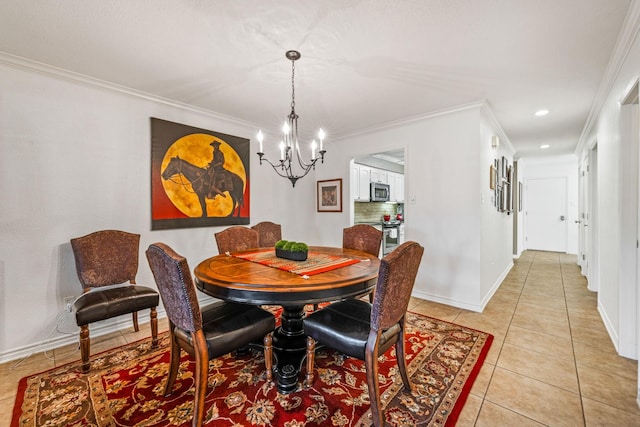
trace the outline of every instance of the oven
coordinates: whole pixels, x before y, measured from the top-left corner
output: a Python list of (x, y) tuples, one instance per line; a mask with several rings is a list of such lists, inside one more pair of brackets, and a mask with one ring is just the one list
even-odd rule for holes
[(383, 256), (386, 255), (395, 249), (400, 243), (400, 222), (383, 222), (382, 225), (383, 236), (382, 243), (382, 250)]

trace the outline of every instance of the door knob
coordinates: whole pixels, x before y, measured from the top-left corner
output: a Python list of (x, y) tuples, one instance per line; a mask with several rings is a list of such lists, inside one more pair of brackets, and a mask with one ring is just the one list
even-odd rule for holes
[(560, 215), (560, 220), (563, 221), (565, 221), (565, 217), (563, 214), (561, 217)]

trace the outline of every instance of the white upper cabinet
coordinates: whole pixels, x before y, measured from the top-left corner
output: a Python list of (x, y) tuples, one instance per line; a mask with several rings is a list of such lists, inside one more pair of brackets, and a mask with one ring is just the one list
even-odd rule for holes
[(351, 167), (351, 199), (355, 201), (369, 201), (370, 195), (370, 169), (369, 167), (357, 164), (353, 164)]
[(399, 173), (391, 172), (387, 172), (387, 177), (388, 181), (387, 183), (390, 187), (390, 202), (404, 202), (404, 175)]
[(387, 184), (388, 182), (388, 171), (372, 168), (371, 169), (371, 182), (374, 182)]
[(390, 187), (390, 202), (404, 202), (404, 175), (399, 173), (374, 168), (355, 163), (353, 163), (351, 167), (350, 180), (351, 178), (351, 199), (355, 201), (370, 201), (370, 183), (373, 182), (388, 184)]

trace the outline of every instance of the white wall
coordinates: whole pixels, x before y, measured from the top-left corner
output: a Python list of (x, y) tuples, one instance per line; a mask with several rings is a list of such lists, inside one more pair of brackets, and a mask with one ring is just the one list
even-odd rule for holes
[[(53, 330), (63, 309), (63, 297), (81, 293), (69, 240), (100, 229), (115, 228), (142, 234), (138, 283), (155, 287), (144, 254), (147, 245), (163, 240), (187, 258), (192, 266), (217, 252), (213, 234), (219, 227), (150, 231), (150, 116), (252, 139), (258, 127), (274, 127), (273, 123), (249, 124), (112, 86), (29, 63), (14, 63), (0, 56), (0, 193), (3, 197), (0, 224), (0, 362), (62, 343), (77, 341), (77, 336), (62, 336)], [(293, 188), (286, 179), (278, 177), (268, 165), (258, 166), (257, 156), (251, 159), (251, 225), (266, 219), (283, 224), (283, 237), (323, 245), (341, 245), (342, 228), (349, 225), (349, 162), (353, 157), (400, 148), (406, 148), (405, 188), (406, 239), (420, 242), (426, 249), (416, 286), (415, 295), (479, 312), (510, 264), (511, 244), (507, 216), (489, 211), (485, 195), (490, 155), (486, 136), (496, 131), (483, 115), (484, 104), (478, 104), (338, 141), (327, 141), (327, 159)], [(316, 180), (343, 178), (343, 213), (316, 213)], [(92, 326), (92, 337), (129, 324), (129, 319), (117, 318)], [(264, 150), (278, 156), (273, 137), (267, 135)], [(66, 315), (66, 329), (75, 330), (72, 315)], [(491, 264), (489, 268), (481, 266), (485, 260)], [(486, 221), (485, 208), (491, 219)]]
[[(513, 265), (513, 256), (512, 252), (513, 240), (513, 215), (505, 212), (499, 212), (494, 204), (495, 192), (490, 188), (489, 175), (489, 167), (494, 164), (494, 160), (505, 157), (512, 166), (513, 164), (514, 149), (497, 126), (489, 109), (485, 106), (481, 112), (480, 135), (478, 146), (480, 165), (477, 179), (480, 195), (481, 231), (481, 246), (480, 250), (481, 264), (480, 298), (483, 308), (498, 287)], [(491, 141), (494, 135), (499, 137), (500, 142), (497, 148), (492, 148)]]
[[(188, 259), (192, 268), (200, 261), (217, 253), (213, 234), (222, 228), (203, 228), (150, 231), (150, 116), (252, 139), (258, 127), (109, 87), (44, 68), (29, 69), (29, 64), (5, 65), (0, 65), (0, 194), (2, 198), (0, 219), (0, 361), (29, 353), (49, 336), (63, 307), (63, 297), (82, 293), (68, 239), (102, 229), (121, 229), (142, 234), (138, 283), (156, 287), (143, 252), (149, 244), (158, 241), (166, 242)], [(315, 181), (313, 174), (298, 182), (293, 190), (289, 181), (279, 177), (267, 165), (259, 167), (256, 155), (250, 159), (251, 183), (251, 225), (265, 219), (283, 223), (283, 236), (313, 242), (319, 237), (307, 218), (315, 216)], [(99, 329), (114, 327), (116, 319), (91, 328), (93, 334), (100, 334)], [(75, 323), (71, 317), (65, 323), (67, 329), (75, 330)]]
[[(334, 145), (340, 147), (332, 151), (331, 162), (336, 162), (341, 168), (339, 175), (331, 175), (334, 171), (323, 169), (318, 171), (318, 179), (342, 178), (345, 183), (344, 194), (349, 195), (349, 159), (367, 154), (405, 147), (405, 239), (417, 241), (425, 247), (425, 252), (414, 290), (416, 296), (480, 312), (487, 294), (499, 280), (499, 276), (511, 266), (511, 242), (508, 219), (494, 210), (492, 214), (496, 222), (483, 223), (482, 197), (488, 184), (489, 149), (486, 144), (489, 129), (480, 134), (481, 111), (486, 105), (478, 104), (457, 110), (420, 119), (337, 141)], [(317, 214), (316, 222), (319, 229), (332, 229), (349, 225), (349, 212), (338, 214)], [(327, 232), (323, 237), (323, 244), (332, 245), (339, 244), (339, 236)], [(489, 245), (496, 246), (489, 256), (490, 269), (483, 270), (484, 253)], [(485, 197), (485, 208), (490, 203)]]
[[(549, 178), (565, 178), (567, 183), (567, 207), (566, 230), (567, 253), (574, 254), (578, 254), (578, 236), (579, 228), (576, 222), (579, 218), (578, 199), (579, 192), (578, 179), (578, 161), (576, 155), (570, 154), (570, 155), (543, 157), (528, 157), (519, 159), (519, 165), (523, 167), (521, 171), (521, 180), (526, 183), (526, 180), (532, 179)], [(522, 218), (525, 230), (527, 226), (526, 219), (526, 214)], [(526, 240), (523, 245), (526, 247)]]
[(605, 81), (602, 105), (589, 125), (577, 153), (580, 159), (589, 154), (589, 150), (597, 141), (597, 235), (598, 249), (596, 270), (598, 287), (598, 309), (615, 347), (622, 356), (637, 358), (638, 332), (640, 328), (637, 314), (639, 302), (635, 274), (635, 268), (623, 263), (637, 261), (635, 242), (637, 238), (637, 219), (629, 215), (630, 200), (637, 200), (638, 176), (637, 156), (637, 147), (628, 144), (637, 144), (638, 134), (629, 139), (629, 118), (623, 110), (622, 102), (628, 95), (640, 76), (640, 42), (637, 38), (640, 4), (634, 1), (629, 14), (630, 20), (622, 32), (612, 59), (608, 75), (612, 76), (611, 81)]

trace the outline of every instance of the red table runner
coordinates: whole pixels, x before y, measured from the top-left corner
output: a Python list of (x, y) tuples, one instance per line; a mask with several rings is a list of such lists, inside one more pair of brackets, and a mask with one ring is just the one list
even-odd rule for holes
[(307, 261), (293, 261), (276, 257), (274, 249), (267, 249), (253, 252), (237, 254), (231, 254), (232, 256), (286, 271), (303, 276), (309, 276), (351, 265), (360, 262), (360, 260), (309, 251)]

